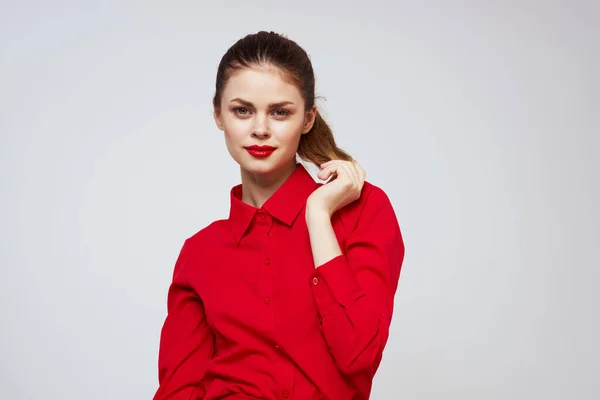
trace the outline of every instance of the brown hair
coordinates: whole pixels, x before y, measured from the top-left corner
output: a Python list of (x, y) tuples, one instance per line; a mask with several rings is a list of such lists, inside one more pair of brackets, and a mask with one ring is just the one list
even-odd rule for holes
[[(287, 81), (297, 86), (305, 101), (305, 112), (310, 110), (315, 102), (315, 77), (309, 56), (297, 43), (280, 34), (273, 32), (261, 31), (255, 34), (250, 34), (239, 40), (225, 53), (220, 62), (217, 73), (215, 94), (213, 100), (214, 109), (220, 109), (220, 104), (223, 91), (228, 79), (238, 70), (250, 67), (273, 67), (279, 70)], [(317, 110), (314, 125), (308, 133), (301, 136), (297, 152), (300, 157), (317, 165), (335, 159), (353, 161), (352, 157), (336, 145), (332, 131), (326, 122)]]

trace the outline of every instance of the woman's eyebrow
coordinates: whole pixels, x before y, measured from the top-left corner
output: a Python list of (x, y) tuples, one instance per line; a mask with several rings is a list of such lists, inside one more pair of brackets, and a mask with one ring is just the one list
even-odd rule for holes
[[(270, 108), (277, 107), (281, 107), (290, 104), (294, 104), (293, 102), (289, 101), (282, 101), (280, 102), (275, 103), (271, 103), (267, 106)], [(236, 101), (246, 106), (250, 107), (254, 107), (254, 106), (251, 102), (244, 100), (240, 98), (235, 98), (230, 101), (231, 102), (232, 102)]]

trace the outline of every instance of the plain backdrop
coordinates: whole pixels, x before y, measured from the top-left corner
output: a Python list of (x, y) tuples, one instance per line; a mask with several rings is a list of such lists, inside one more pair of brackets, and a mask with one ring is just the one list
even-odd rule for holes
[(150, 399), (156, 390), (159, 335), (166, 312), (166, 296), (175, 260), (184, 240), (214, 220), (228, 216), (230, 188), (239, 182), (239, 168), (227, 153), (223, 138), (213, 121), (211, 103), (217, 66), (223, 54), (239, 37), (262, 30), (275, 30), (298, 42), (310, 54), (317, 77), (318, 103), (342, 146), (367, 170), (367, 179), (389, 193), (406, 241), (406, 258), (397, 295), (391, 336), (374, 383), (372, 399), (578, 399), (600, 399), (600, 187), (600, 45), (600, 5), (594, 1), (334, 1), (300, 2), (143, 1), (1, 1), (0, 22), (0, 398), (13, 400)]

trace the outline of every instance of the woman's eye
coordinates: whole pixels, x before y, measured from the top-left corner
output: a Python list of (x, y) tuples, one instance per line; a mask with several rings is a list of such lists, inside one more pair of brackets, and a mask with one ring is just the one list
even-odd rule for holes
[(284, 117), (288, 115), (290, 113), (286, 110), (282, 109), (277, 109), (279, 110), (275, 110), (276, 115), (279, 117)]
[(233, 109), (234, 113), (238, 114), (239, 115), (247, 115), (248, 111), (248, 109), (247, 108), (239, 107)]
[[(237, 107), (232, 109), (233, 113), (239, 116), (247, 116), (250, 114), (250, 110), (248, 108), (242, 107)], [(285, 117), (290, 114), (290, 112), (286, 110), (282, 109), (278, 109), (274, 111), (276, 117)]]

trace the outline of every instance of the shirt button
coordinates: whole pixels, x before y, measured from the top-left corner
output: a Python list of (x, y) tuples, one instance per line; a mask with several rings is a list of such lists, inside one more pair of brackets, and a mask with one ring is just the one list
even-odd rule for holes
[(283, 389), (281, 393), (283, 398), (288, 398), (290, 394), (288, 390), (287, 389)]
[(270, 297), (268, 296), (267, 295), (264, 299), (264, 303), (267, 304), (271, 303), (270, 302)]
[(265, 219), (266, 218), (266, 214), (262, 213), (261, 212), (260, 217), (261, 219)]
[(313, 280), (312, 281), (314, 285), (317, 285), (319, 281), (317, 277), (313, 277)]
[(270, 258), (266, 258), (264, 261), (265, 266), (266, 265), (269, 265), (271, 262)]

